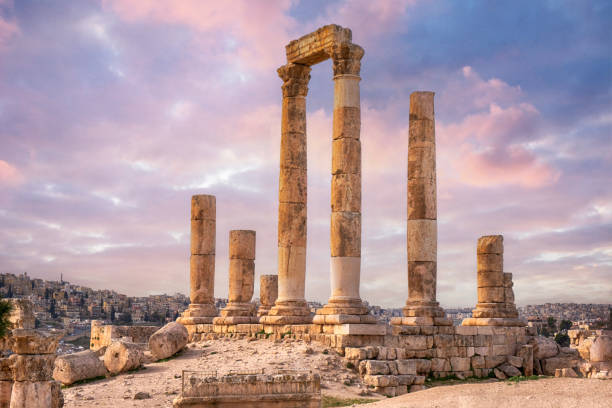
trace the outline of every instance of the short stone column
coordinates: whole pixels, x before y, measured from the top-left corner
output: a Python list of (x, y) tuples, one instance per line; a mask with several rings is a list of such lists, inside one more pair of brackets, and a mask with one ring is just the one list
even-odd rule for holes
[(209, 324), (218, 313), (214, 303), (215, 252), (216, 241), (216, 197), (211, 195), (194, 195), (191, 201), (191, 246), (190, 269), (190, 305), (176, 321), (184, 325)]
[[(327, 304), (316, 312), (312, 323), (326, 325), (376, 323), (376, 318), (368, 313), (368, 309), (360, 299), (361, 235), (361, 154), (360, 131), (360, 62), (365, 52), (359, 45), (343, 43), (334, 47), (331, 57), (333, 62), (334, 80), (334, 97), (332, 155), (331, 211), (331, 262), (330, 266), (331, 296)], [(363, 334), (379, 335), (383, 331), (375, 326), (372, 333), (362, 330)]]
[(255, 306), (251, 301), (253, 295), (254, 287), (256, 232), (251, 230), (230, 230), (229, 247), (229, 255), (230, 259), (229, 268), (229, 290), (228, 303), (226, 307), (220, 311), (220, 317), (216, 317), (213, 321), (214, 324), (225, 324), (225, 325), (250, 323), (259, 321), (255, 316)]
[(518, 313), (514, 301), (512, 274), (503, 272), (503, 235), (498, 235), (479, 237), (477, 248), (477, 283), (478, 303), (472, 313), (472, 318), (463, 319), (462, 325), (469, 326), (525, 326), (525, 323), (518, 319)]
[(261, 317), (267, 315), (269, 311), (274, 304), (278, 296), (278, 275), (260, 275), (260, 301), (261, 305), (258, 309), (257, 315)]
[(408, 295), (408, 299), (403, 310), (404, 318), (392, 318), (391, 325), (452, 325), (452, 321), (448, 319), (436, 299), (437, 277), (437, 213), (434, 98), (434, 92), (413, 92), (410, 96), (408, 157), (407, 220)]
[(13, 339), (13, 350), (15, 354), (10, 356), (14, 382), (11, 393), (10, 408), (57, 408), (62, 407), (64, 402), (60, 383), (53, 380), (52, 376), (58, 343), (64, 333), (59, 331), (47, 332), (31, 329), (16, 329), (12, 331)]
[(306, 222), (307, 218), (307, 169), (306, 146), (306, 99), (311, 68), (306, 65), (288, 63), (277, 70), (283, 82), (283, 87), (280, 160), (278, 236), (278, 298), (268, 314), (260, 319), (262, 324), (302, 324), (311, 322), (310, 310), (305, 299), (306, 242), (307, 238)]

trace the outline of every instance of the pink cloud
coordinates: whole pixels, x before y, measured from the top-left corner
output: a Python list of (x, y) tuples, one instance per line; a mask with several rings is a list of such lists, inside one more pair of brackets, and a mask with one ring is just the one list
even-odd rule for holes
[[(11, 40), (13, 36), (19, 33), (19, 28), (16, 21), (8, 19), (3, 18), (0, 12), (0, 49), (4, 47)], [(5, 8), (13, 8), (13, 0), (0, 0), (0, 11)]]
[(4, 160), (0, 160), (0, 185), (12, 186), (20, 184), (23, 180), (23, 175), (18, 171), (19, 170)]
[(292, 2), (288, 0), (257, 2), (245, 0), (234, 1), (230, 7), (225, 2), (204, 2), (196, 0), (184, 0), (179, 2), (167, 0), (138, 0), (127, 2), (119, 0), (103, 0), (104, 5), (115, 12), (119, 17), (129, 22), (148, 21), (173, 25), (184, 25), (198, 32), (201, 41), (209, 46), (211, 41), (223, 46), (231, 56), (237, 56), (242, 65), (258, 69), (267, 69), (282, 64), (284, 60), (284, 46), (290, 39), (288, 32), (295, 23), (292, 18), (285, 14)]

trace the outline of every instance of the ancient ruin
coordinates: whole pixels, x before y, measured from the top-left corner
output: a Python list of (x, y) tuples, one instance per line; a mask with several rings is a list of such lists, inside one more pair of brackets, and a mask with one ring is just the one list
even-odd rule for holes
[(209, 195), (197, 195), (192, 197), (191, 206), (191, 246), (190, 269), (190, 305), (178, 321), (184, 325), (193, 326), (198, 324), (211, 323), (217, 312), (214, 302), (215, 249), (216, 245), (216, 197)]
[(260, 275), (260, 300), (261, 304), (258, 310), (257, 314), (259, 317), (267, 315), (269, 311), (274, 304), (278, 296), (278, 275)]

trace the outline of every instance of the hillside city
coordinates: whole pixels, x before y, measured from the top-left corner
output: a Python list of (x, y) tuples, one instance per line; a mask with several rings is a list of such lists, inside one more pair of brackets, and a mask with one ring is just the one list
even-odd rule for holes
[[(80, 285), (75, 285), (63, 280), (51, 281), (31, 277), (26, 273), (19, 275), (4, 273), (0, 275), (0, 295), (4, 298), (26, 298), (32, 301), (37, 324), (67, 329), (69, 334), (88, 333), (92, 320), (101, 320), (107, 323), (123, 325), (161, 325), (175, 320), (189, 304), (189, 297), (179, 293), (172, 295), (163, 294), (144, 297), (129, 296), (110, 290), (98, 290)], [(546, 303), (541, 305), (529, 305), (518, 308), (521, 317), (525, 318), (530, 325), (538, 327), (548, 324), (548, 319), (552, 317), (558, 323), (564, 320), (569, 321), (575, 326), (605, 327), (609, 323), (611, 304)], [(401, 308), (387, 309), (373, 305), (369, 311), (382, 322), (389, 322), (392, 316), (401, 316)], [(472, 308), (448, 308), (445, 313), (458, 325), (465, 318), (471, 317)], [(227, 299), (215, 298), (217, 308), (222, 309), (227, 303)], [(313, 311), (323, 306), (318, 302), (308, 302)]]

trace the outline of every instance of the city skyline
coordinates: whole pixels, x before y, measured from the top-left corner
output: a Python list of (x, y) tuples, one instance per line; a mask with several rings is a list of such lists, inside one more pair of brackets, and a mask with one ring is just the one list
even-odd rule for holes
[[(409, 94), (418, 89), (435, 91), (438, 180), (438, 300), (446, 307), (473, 307), (476, 303), (476, 241), (480, 235), (504, 234), (506, 271), (514, 273), (516, 305), (551, 303), (607, 303), (612, 293), (612, 175), (610, 46), (612, 8), (605, 2), (518, 2), (508, 9), (476, 0), (469, 5), (415, 0), (371, 2), (358, 0), (320, 1), (236, 2), (234, 7), (188, 0), (171, 10), (162, 2), (85, 1), (74, 4), (0, 1), (0, 273), (24, 273), (50, 280), (62, 273), (67, 281), (135, 296), (157, 293), (189, 293), (189, 202), (192, 194), (214, 194), (217, 198), (217, 239), (215, 297), (228, 297), (228, 237), (230, 228), (257, 230), (256, 284), (254, 297), (258, 297), (258, 275), (276, 273), (281, 83), (275, 69), (285, 63), (284, 46), (293, 38), (332, 22), (353, 29), (353, 41), (365, 48), (361, 74), (363, 165), (363, 204), (361, 298), (371, 304), (400, 309), (407, 298), (406, 247), (406, 167)], [(332, 81), (329, 61), (313, 68), (308, 99), (308, 245), (306, 299), (325, 302), (329, 295), (329, 242)]]

